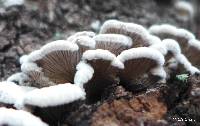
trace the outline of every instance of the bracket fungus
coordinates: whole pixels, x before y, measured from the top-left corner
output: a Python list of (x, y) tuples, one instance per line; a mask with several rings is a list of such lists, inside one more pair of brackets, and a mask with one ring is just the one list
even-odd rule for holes
[(59, 40), (47, 44), (42, 47), (41, 49), (34, 52), (28, 55), (27, 60), (22, 63), (21, 68), (22, 72), (23, 72), (30, 76), (30, 78), (39, 84), (34, 86), (44, 87), (44, 86), (60, 84), (65, 83), (73, 83), (73, 79), (76, 71), (76, 66), (80, 60), (81, 58), (81, 53), (79, 52), (79, 48), (77, 44), (68, 42), (64, 40)]
[(9, 109), (5, 108), (1, 107), (3, 108), (0, 108), (0, 125), (3, 126), (48, 126), (48, 124), (44, 123), (42, 120), (28, 112), (20, 110)]
[[(102, 26), (98, 35), (97, 36), (94, 32), (86, 31), (76, 33), (65, 40), (59, 40), (51, 42), (27, 55), (25, 55), (20, 58), (21, 72), (15, 74), (8, 78), (6, 82), (0, 83), (0, 105), (28, 111), (39, 117), (44, 121), (51, 125), (57, 125), (63, 121), (71, 112), (76, 110), (82, 105), (90, 105), (100, 100), (104, 100), (104, 94), (109, 87), (113, 87), (119, 84), (123, 86), (128, 90), (133, 92), (133, 93), (141, 91), (149, 86), (166, 81), (168, 72), (165, 68), (174, 69), (180, 69), (180, 73), (184, 72), (184, 70), (189, 71), (191, 74), (200, 73), (198, 68), (195, 67), (200, 65), (200, 60), (195, 56), (200, 54), (200, 42), (196, 40), (194, 35), (185, 29), (180, 29), (170, 25), (155, 25), (150, 27), (148, 32), (143, 26), (132, 23), (127, 23), (115, 20), (108, 20)], [(3, 117), (0, 112), (0, 117)]]
[[(196, 68), (193, 66), (192, 65), (185, 56), (181, 53), (181, 49), (179, 45), (175, 40), (171, 39), (164, 39), (163, 41), (157, 44), (153, 44), (153, 45), (149, 47), (156, 49), (162, 53), (165, 57), (165, 67), (172, 69), (173, 69), (173, 73), (176, 69), (177, 74), (178, 73), (184, 72), (184, 70), (188, 71), (191, 74), (199, 73), (200, 71)], [(174, 58), (174, 59), (176, 63), (176, 64), (173, 63), (175, 62), (171, 59)], [(175, 65), (172, 65), (173, 64)]]
[(174, 4), (176, 10), (178, 19), (183, 20), (181, 21), (186, 21), (191, 20), (194, 16), (194, 9), (192, 8), (194, 8), (192, 4), (190, 2), (184, 1), (179, 1), (175, 2), (175, 6)]
[[(194, 66), (198, 66), (200, 64), (197, 57), (194, 57), (195, 55), (199, 55), (200, 53), (200, 45), (198, 40), (196, 40), (194, 35), (188, 31), (184, 29), (177, 28), (174, 26), (166, 24), (162, 24), (164, 25), (154, 25), (149, 28), (150, 33), (151, 33), (158, 36), (162, 39), (170, 38), (176, 40), (180, 46), (181, 50), (183, 54)], [(193, 58), (192, 56), (193, 55)]]
[(149, 31), (150, 33), (159, 37), (163, 40), (163, 39), (167, 39), (168, 38), (176, 40), (179, 44), (181, 48), (183, 53), (186, 54), (187, 52), (187, 48), (190, 40), (195, 39), (195, 37), (192, 33), (185, 29), (178, 28), (172, 25), (167, 24), (163, 24), (161, 25), (154, 25), (149, 28)]
[(109, 34), (107, 33), (116, 34), (120, 34), (128, 36), (132, 39), (133, 43), (133, 46), (131, 47), (147, 46), (149, 45), (148, 38), (149, 33), (148, 32), (142, 25), (140, 25), (132, 23), (127, 23), (115, 20), (109, 20), (105, 22), (102, 26), (100, 30), (100, 34)]
[(147, 74), (149, 75), (148, 80), (150, 80), (148, 83), (152, 84), (160, 80), (164, 80), (166, 78), (166, 74), (163, 68), (164, 63), (165, 61), (163, 55), (158, 51), (154, 49), (146, 47), (137, 47), (139, 48), (134, 48), (123, 51), (120, 55), (117, 56), (117, 59), (123, 63), (124, 63), (124, 69), (120, 71), (119, 78), (120, 76), (120, 83), (122, 83), (125, 87), (128, 86), (133, 86), (133, 88), (135, 88), (137, 79), (142, 76), (146, 76), (144, 75)]
[(116, 34), (99, 34), (93, 37), (96, 42), (96, 49), (101, 49), (108, 50), (116, 55), (118, 55), (124, 50), (131, 48), (132, 44), (132, 39), (129, 37), (124, 35)]
[(7, 81), (17, 83), (19, 85), (26, 85), (27, 82), (28, 84), (29, 77), (25, 74), (21, 72), (17, 73), (16, 73), (12, 75), (8, 78), (7, 77)]
[(3, 81), (5, 82), (0, 82), (0, 103), (1, 105), (13, 108), (18, 108), (17, 103), (17, 102), (21, 100), (26, 93), (37, 88), (33, 87), (23, 86), (19, 86), (14, 83), (12, 82)]
[(42, 118), (43, 121), (50, 123), (48, 124), (56, 125), (56, 123), (61, 122), (68, 112), (70, 112), (78, 108), (79, 106), (80, 101), (85, 99), (85, 93), (79, 86), (68, 83), (64, 84), (61, 84), (53, 86), (45, 87), (40, 89), (36, 89), (29, 92), (25, 95), (21, 101), (22, 102), (18, 102), (18, 106), (20, 106), (26, 110), (29, 110), (35, 115)]
[(81, 54), (80, 55), (87, 50), (91, 49), (95, 49), (96, 43), (94, 39), (88, 36), (79, 36), (75, 38), (74, 39), (72, 42), (77, 44), (79, 47), (79, 51)]
[[(87, 81), (89, 82), (84, 81), (80, 81), (76, 80), (74, 81), (77, 82), (86, 82), (84, 83), (78, 83), (78, 85), (79, 85), (85, 89), (86, 93), (86, 99), (88, 103), (93, 102), (95, 102), (101, 98), (101, 95), (104, 89), (110, 85), (116, 83), (117, 83), (117, 76), (118, 70), (123, 68), (124, 67), (123, 63), (122, 63), (117, 59), (115, 55), (107, 50), (99, 49), (95, 49), (97, 50), (89, 50), (84, 52), (82, 57), (82, 61), (90, 65), (92, 69), (91, 70), (90, 72), (94, 72), (92, 77)], [(76, 74), (75, 77), (75, 79), (79, 79), (78, 75), (82, 75), (80, 74)], [(81, 76), (79, 77), (82, 78)]]
[(91, 38), (95, 36), (95, 33), (91, 31), (80, 31), (82, 32), (77, 32), (74, 34), (70, 36), (66, 39), (67, 41), (72, 42), (78, 37), (83, 36), (91, 37)]

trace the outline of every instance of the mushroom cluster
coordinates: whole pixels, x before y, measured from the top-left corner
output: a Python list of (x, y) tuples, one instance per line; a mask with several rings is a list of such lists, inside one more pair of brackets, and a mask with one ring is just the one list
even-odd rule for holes
[[(108, 87), (114, 84), (122, 85), (125, 89), (130, 90), (134, 93), (144, 89), (155, 84), (163, 83), (175, 73), (176, 74), (188, 72), (190, 74), (199, 74), (200, 59), (195, 56), (200, 54), (200, 43), (192, 33), (184, 29), (177, 28), (168, 24), (158, 25), (154, 25), (147, 30), (143, 26), (136, 24), (123, 22), (116, 20), (107, 20), (102, 26), (98, 35), (90, 31), (86, 31), (78, 32), (64, 40), (59, 40), (48, 43), (38, 50), (36, 50), (27, 55), (25, 55), (20, 58), (21, 72), (13, 75), (5, 81), (0, 83), (0, 106), (22, 110), (1, 109), (1, 112), (8, 111), (7, 116), (11, 117), (13, 115), (9, 115), (10, 111), (16, 112), (27, 111), (41, 118), (41, 119), (49, 124), (56, 124), (64, 119), (67, 112), (71, 112), (83, 103), (91, 104), (95, 103), (101, 99), (103, 91)], [(6, 125), (11, 123), (0, 114), (4, 120), (0, 120), (0, 124)], [(34, 118), (32, 119), (41, 125), (47, 125), (39, 120)]]

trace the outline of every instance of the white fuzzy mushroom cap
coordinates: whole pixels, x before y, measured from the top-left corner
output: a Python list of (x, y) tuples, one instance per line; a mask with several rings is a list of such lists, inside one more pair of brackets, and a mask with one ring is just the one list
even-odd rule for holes
[(194, 9), (192, 8), (194, 8), (190, 2), (184, 1), (177, 1), (175, 4), (175, 8), (179, 10), (183, 10), (188, 12), (190, 16), (193, 16), (194, 14)]
[(124, 67), (123, 63), (118, 60), (114, 54), (107, 50), (99, 49), (95, 49), (97, 50), (88, 50), (84, 52), (82, 56), (82, 60), (86, 60), (84, 61), (91, 60), (100, 59), (104, 60), (111, 61), (113, 66), (117, 67), (121, 69), (125, 68)]
[(26, 62), (28, 62), (28, 55), (25, 55), (21, 56), (19, 60), (20, 64), (22, 64)]
[(194, 47), (198, 49), (200, 52), (200, 41), (196, 39), (193, 39), (189, 41), (189, 45)]
[(88, 36), (79, 36), (72, 41), (72, 42), (77, 43), (75, 44), (82, 45), (87, 47), (91, 47), (89, 48), (94, 49), (96, 44), (95, 40), (92, 38)]
[(17, 110), (4, 108), (0, 108), (0, 125), (6, 125), (4, 124), (11, 126), (48, 126), (47, 124), (43, 122), (37, 117), (28, 112), (23, 111), (21, 110)]
[(191, 75), (192, 73), (192, 75), (196, 73), (200, 73), (200, 70), (193, 66), (192, 65), (188, 60), (183, 54), (179, 54), (181, 55), (176, 55), (175, 57), (178, 62), (183, 65), (186, 70), (190, 72)]
[(36, 89), (32, 91), (27, 93), (22, 101), (22, 103), (20, 104), (26, 105), (42, 107), (48, 107), (62, 105), (67, 104), (80, 99), (81, 100), (85, 99), (85, 93), (79, 86), (68, 83), (64, 84), (61, 84), (53, 86), (41, 88), (42, 89)]
[(3, 5), (6, 7), (8, 7), (16, 5), (23, 5), (24, 4), (24, 0), (3, 0)]
[(83, 85), (89, 81), (93, 76), (94, 72), (94, 69), (88, 64), (82, 61), (76, 66), (77, 71), (74, 78), (74, 83), (83, 89)]
[(161, 43), (161, 39), (159, 37), (149, 34), (148, 39), (149, 39), (148, 43), (149, 41), (149, 45), (152, 45)]
[(120, 43), (126, 46), (131, 47), (132, 45), (132, 39), (129, 37), (124, 35), (118, 34), (99, 34), (93, 37), (96, 41), (110, 42), (113, 43)]
[(27, 56), (21, 57), (20, 62), (20, 63), (24, 64), (22, 63), (30, 62), (34, 62), (41, 59), (48, 54), (52, 52), (59, 51), (77, 51), (79, 48), (77, 44), (68, 42), (69, 41), (63, 40), (58, 40), (51, 42), (43, 46), (40, 50), (36, 50), (32, 52)]
[(176, 43), (178, 42), (172, 39), (164, 39), (162, 42), (166, 47), (168, 51), (172, 52), (174, 55), (180, 54), (181, 53), (181, 49), (178, 43)]
[(100, 30), (100, 33), (103, 34), (107, 32), (107, 30), (112, 28), (121, 29), (131, 33), (135, 33), (141, 36), (144, 40), (148, 40), (148, 35), (149, 35), (147, 30), (142, 26), (137, 24), (131, 23), (122, 22), (117, 20), (109, 20), (105, 22), (102, 26)]
[(77, 51), (79, 49), (78, 45), (74, 44), (75, 43), (70, 43), (65, 40), (56, 40), (58, 41), (54, 41), (47, 44), (43, 46), (40, 50), (41, 50), (41, 54), (45, 56), (45, 55), (55, 51), (63, 51), (67, 50), (72, 51)]
[(20, 73), (16, 73), (12, 75), (8, 78), (7, 77), (7, 81), (12, 82), (18, 82), (19, 85), (23, 85), (25, 82), (25, 81), (29, 80), (29, 77), (25, 74), (21, 72)]
[(78, 32), (68, 37), (67, 40), (69, 42), (73, 42), (77, 37), (82, 36), (87, 36), (93, 38), (91, 37), (95, 36), (95, 33), (91, 31), (80, 31), (82, 32)]
[(117, 60), (118, 59), (122, 62), (124, 63), (126, 61), (132, 59), (142, 58), (146, 58), (150, 59), (155, 60), (155, 61), (157, 64), (162, 66), (163, 65), (164, 65), (165, 60), (163, 55), (158, 51), (152, 48), (144, 47), (137, 47), (139, 48), (134, 48), (127, 50), (123, 51), (120, 55), (117, 56)]
[(180, 29), (175, 27), (175, 26), (168, 24), (163, 24), (161, 25), (153, 25), (149, 28), (149, 32), (152, 34), (158, 35), (160, 34), (167, 33), (165, 34), (170, 34), (174, 36), (186, 38), (188, 40), (195, 39), (195, 36), (190, 32), (185, 29)]
[(29, 73), (30, 71), (34, 71), (41, 72), (42, 70), (42, 68), (38, 67), (36, 63), (26, 62), (27, 63), (23, 63), (21, 66), (21, 71), (25, 73)]
[(168, 52), (168, 50), (164, 44), (162, 43), (157, 43), (159, 44), (154, 44), (149, 47), (157, 50), (162, 54), (165, 56)]
[(34, 89), (37, 89), (33, 87), (23, 86), (19, 86), (12, 82), (3, 81), (5, 82), (0, 82), (0, 102), (7, 104), (14, 104), (24, 96), (24, 94)]
[(152, 76), (153, 75), (157, 75), (164, 79), (166, 78), (166, 73), (163, 68), (163, 67), (165, 60), (163, 55), (157, 50), (152, 48), (144, 47), (137, 47), (139, 48), (134, 48), (127, 50), (123, 51), (120, 55), (117, 56), (117, 60), (118, 58), (121, 62), (125, 63), (124, 62), (131, 59), (144, 58), (146, 58), (154, 60), (157, 64), (157, 66), (155, 68), (151, 69)]

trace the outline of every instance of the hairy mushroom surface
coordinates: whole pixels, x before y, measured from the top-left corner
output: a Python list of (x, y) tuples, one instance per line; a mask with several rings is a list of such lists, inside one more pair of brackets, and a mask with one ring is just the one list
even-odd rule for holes
[(79, 86), (84, 88), (86, 92), (86, 101), (89, 103), (93, 103), (101, 99), (101, 95), (102, 95), (104, 89), (109, 86), (118, 82), (117, 75), (118, 71), (124, 67), (122, 62), (121, 64), (121, 62), (117, 60), (116, 56), (114, 54), (107, 50), (99, 49), (95, 49), (97, 50), (89, 50), (83, 53), (82, 59), (81, 66), (77, 67), (80, 71), (84, 71), (84, 68), (80, 68), (85, 64), (87, 64), (92, 67), (90, 67), (90, 73), (93, 73), (93, 76), (90, 76), (91, 79), (87, 79), (87, 81), (84, 81), (82, 80), (86, 78), (84, 76), (80, 76), (79, 71), (75, 76), (75, 84), (78, 84)]
[(160, 25), (154, 25), (149, 28), (149, 32), (152, 34), (159, 36), (162, 40), (165, 39), (169, 38), (172, 39), (176, 40), (179, 44), (182, 50), (183, 54), (187, 54), (189, 43), (190, 40), (195, 39), (195, 36), (190, 32), (185, 29), (178, 28), (172, 25), (167, 24), (164, 24)]
[(73, 39), (75, 40), (71, 41), (75, 43), (79, 46), (79, 51), (81, 54), (87, 50), (91, 49), (95, 49), (96, 41), (92, 38), (88, 36), (79, 36)]
[(28, 112), (20, 110), (9, 109), (5, 108), (1, 107), (3, 108), (0, 108), (0, 125), (3, 126), (48, 126), (47, 124), (41, 121), (41, 119), (35, 116)]
[(11, 82), (3, 81), (5, 82), (0, 82), (0, 104), (3, 106), (15, 108), (17, 108), (20, 106), (17, 106), (17, 103), (20, 102), (20, 101), (26, 93), (32, 90), (37, 89), (33, 87), (23, 86), (16, 85), (15, 83)]
[(96, 49), (101, 49), (108, 50), (116, 55), (118, 55), (124, 50), (131, 48), (132, 44), (132, 39), (129, 37), (124, 35), (116, 34), (99, 34), (95, 36), (94, 35), (94, 39), (96, 42)]
[(91, 31), (79, 31), (81, 32), (76, 32), (76, 33), (72, 35), (67, 38), (67, 41), (72, 42), (78, 37), (83, 36), (91, 37), (91, 38), (95, 36), (95, 33)]
[(47, 44), (43, 46), (40, 50), (35, 51), (28, 55), (27, 59), (22, 62), (21, 68), (22, 72), (23, 72), (30, 76), (30, 78), (36, 82), (34, 86), (41, 87), (65, 83), (73, 83), (74, 77), (76, 70), (76, 66), (79, 62), (81, 58), (82, 54), (79, 50), (79, 48), (77, 44), (68, 42), (64, 40), (59, 40)]
[(199, 58), (197, 57), (196, 56), (200, 54), (200, 44), (199, 40), (195, 39), (195, 36), (191, 33), (188, 31), (184, 29), (177, 28), (174, 26), (166, 24), (162, 24), (164, 25), (154, 25), (149, 28), (150, 33), (151, 33), (158, 36), (163, 39), (169, 38), (173, 39), (177, 41), (181, 48), (181, 50), (183, 54), (195, 67), (199, 67)]
[(20, 104), (27, 110), (31, 110), (32, 113), (37, 116), (42, 118), (45, 122), (48, 122), (48, 124), (55, 125), (58, 123), (61, 123), (67, 115), (67, 113), (68, 113), (78, 108), (81, 102), (81, 101), (85, 99), (85, 92), (78, 86), (73, 84), (67, 83), (63, 84), (61, 84), (53, 86), (45, 87), (40, 89), (36, 89), (29, 92), (25, 95), (19, 104)]
[(142, 26), (137, 24), (131, 23), (122, 22), (117, 20), (109, 20), (105, 22), (102, 26), (100, 30), (100, 34), (109, 34), (107, 33), (116, 34), (120, 34), (128, 36), (132, 39), (133, 43), (133, 47), (145, 46), (149, 46), (149, 42), (148, 37), (149, 34), (147, 30)]
[(182, 20), (183, 21), (187, 21), (192, 19), (194, 15), (194, 9), (193, 5), (189, 2), (185, 1), (179, 1), (175, 2), (175, 6), (174, 4), (175, 7), (178, 19)]
[[(120, 76), (120, 83), (124, 86), (129, 90), (131, 90), (135, 91), (140, 90), (137, 84), (137, 83), (141, 84), (152, 84), (157, 82), (160, 80), (165, 80), (166, 76), (166, 74), (163, 68), (164, 62), (164, 56), (158, 51), (154, 49), (146, 47), (137, 47), (139, 48), (134, 48), (127, 50), (123, 51), (120, 55), (117, 56), (117, 59), (124, 63), (124, 69), (120, 71), (119, 78)], [(136, 88), (134, 89), (129, 89), (131, 88)]]
[[(157, 49), (159, 51), (165, 56), (165, 67), (171, 70), (167, 70), (168, 72), (175, 72), (176, 70), (176, 74), (179, 73), (181, 73), (185, 71), (189, 72), (191, 74), (199, 73), (199, 70), (193, 66), (192, 65), (185, 56), (181, 53), (181, 49), (179, 45), (176, 40), (170, 39), (164, 39), (161, 43), (155, 44), (149, 47), (152, 48)], [(169, 74), (171, 73), (167, 73)], [(175, 60), (172, 60), (173, 59)]]

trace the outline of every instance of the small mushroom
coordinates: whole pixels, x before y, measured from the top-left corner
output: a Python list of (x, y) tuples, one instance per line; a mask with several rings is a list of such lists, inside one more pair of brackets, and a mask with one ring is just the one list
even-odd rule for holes
[(73, 39), (75, 40), (71, 41), (75, 43), (79, 46), (79, 51), (81, 54), (87, 50), (91, 49), (95, 49), (95, 47), (96, 43), (94, 39), (88, 36), (79, 36)]
[(91, 37), (91, 38), (95, 36), (95, 33), (91, 31), (80, 31), (82, 32), (78, 32), (68, 37), (67, 40), (69, 42), (73, 42), (77, 37), (84, 36)]
[(118, 55), (124, 50), (131, 48), (132, 44), (132, 39), (129, 37), (124, 35), (116, 34), (99, 34), (95, 36), (94, 35), (94, 39), (96, 42), (96, 49), (101, 49), (108, 50), (116, 55)]
[(176, 10), (176, 14), (178, 19), (184, 21), (192, 20), (192, 19), (194, 16), (194, 9), (193, 5), (189, 2), (185, 1), (179, 1), (175, 2), (175, 6), (174, 4)]
[(22, 72), (30, 76), (31, 79), (36, 82), (34, 86), (39, 87), (43, 87), (57, 84), (68, 83), (73, 83), (74, 76), (76, 71), (76, 66), (80, 60), (82, 55), (79, 50), (79, 48), (77, 44), (68, 42), (64, 40), (59, 40), (47, 44), (40, 49), (28, 55), (28, 58), (22, 63), (21, 68)]
[(172, 39), (176, 40), (179, 44), (184, 55), (185, 54), (186, 54), (188, 50), (189, 42), (190, 40), (195, 39), (195, 36), (190, 32), (185, 29), (176, 28), (175, 26), (167, 24), (164, 24), (160, 25), (154, 25), (149, 28), (149, 32), (154, 35), (156, 35), (162, 39), (162, 40), (165, 39), (169, 38)]
[[(107, 50), (98, 49), (94, 50), (89, 50), (83, 53), (82, 60), (82, 61), (77, 67), (77, 68), (80, 72), (83, 71), (80, 75), (79, 71), (75, 76), (75, 83), (84, 89), (86, 93), (86, 102), (90, 104), (96, 102), (101, 99), (102, 94), (105, 88), (113, 84), (119, 83), (118, 82), (117, 74), (120, 68), (121, 69), (124, 67), (122, 63), (116, 59), (116, 56), (112, 53)], [(92, 73), (90, 75), (90, 76), (86, 76), (87, 77), (85, 80), (85, 76), (80, 76), (81, 75), (86, 72), (85, 64), (89, 64), (86, 66), (90, 66), (88, 70), (88, 73)], [(91, 76), (92, 75), (93, 73), (93, 76)], [(87, 79), (90, 78), (92, 79)]]
[(39, 118), (35, 116), (28, 112), (20, 110), (9, 109), (5, 108), (1, 107), (3, 108), (0, 108), (0, 125), (3, 126), (49, 126), (46, 123), (42, 122), (43, 121)]
[(0, 82), (0, 103), (2, 106), (14, 108), (18, 108), (18, 106), (16, 106), (17, 102), (21, 100), (26, 93), (37, 88), (32, 87), (24, 86), (19, 86), (12, 82), (3, 81), (5, 82)]
[[(149, 47), (159, 50), (165, 57), (165, 66), (168, 68), (172, 69), (174, 73), (176, 70), (176, 73), (180, 73), (184, 72), (184, 70), (188, 71), (191, 74), (199, 73), (200, 71), (196, 68), (193, 66), (192, 65), (185, 56), (181, 53), (181, 49), (179, 45), (175, 40), (171, 39), (164, 39), (163, 41), (157, 44), (153, 44), (153, 45)], [(174, 58), (175, 62), (171, 59)]]
[(194, 35), (188, 31), (184, 29), (180, 29), (175, 27), (175, 26), (163, 24), (164, 25), (157, 25), (150, 27), (149, 31), (153, 34), (154, 34), (162, 38), (163, 39), (169, 38), (173, 39), (177, 41), (181, 48), (181, 50), (184, 55), (191, 63), (192, 64), (197, 67), (199, 66), (198, 58), (195, 56), (200, 54), (199, 53), (200, 47), (199, 40), (196, 40)]
[(19, 73), (16, 73), (12, 75), (8, 78), (7, 77), (7, 81), (17, 83), (15, 84), (22, 85), (28, 85), (27, 82), (28, 84), (29, 77), (25, 74), (21, 72), (17, 72)]
[(131, 23), (127, 23), (115, 20), (109, 20), (105, 22), (102, 26), (100, 30), (100, 34), (109, 34), (107, 33), (116, 34), (120, 34), (128, 36), (132, 39), (133, 43), (133, 47), (148, 46), (149, 46), (148, 37), (149, 34), (147, 30), (142, 26), (137, 24)]
[(140, 90), (141, 87), (137, 87), (137, 84), (144, 84), (144, 86), (146, 86), (145, 84), (150, 85), (162, 80), (165, 80), (166, 76), (166, 74), (163, 68), (164, 62), (164, 56), (158, 51), (154, 49), (146, 47), (137, 47), (139, 48), (134, 48), (127, 50), (123, 51), (120, 55), (117, 56), (117, 59), (123, 63), (124, 63), (124, 69), (120, 71), (119, 78), (120, 76), (120, 83), (128, 90), (135, 91)]
[(189, 41), (189, 45), (188, 48), (187, 53), (184, 54), (194, 66), (198, 66), (196, 67), (200, 68), (199, 65), (200, 67), (200, 60), (198, 56), (200, 55), (200, 41), (196, 39), (193, 39)]
[(60, 84), (53, 86), (45, 87), (40, 89), (36, 89), (29, 92), (25, 95), (19, 104), (23, 105), (26, 110), (31, 110), (31, 112), (35, 115), (39, 117), (46, 122), (51, 125), (57, 125), (58, 123), (62, 123), (62, 122), (68, 114), (68, 113), (73, 111), (77, 109), (80, 105), (82, 103), (81, 101), (85, 99), (85, 92), (78, 86), (70, 83), (66, 83), (64, 84)]

